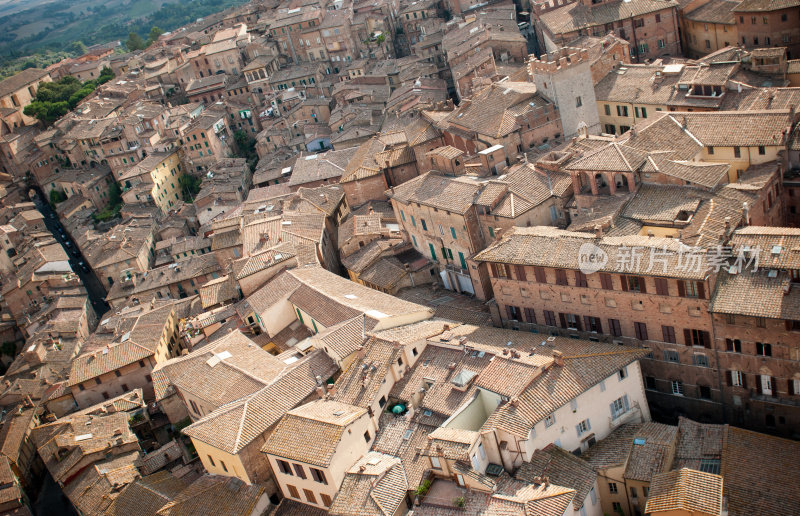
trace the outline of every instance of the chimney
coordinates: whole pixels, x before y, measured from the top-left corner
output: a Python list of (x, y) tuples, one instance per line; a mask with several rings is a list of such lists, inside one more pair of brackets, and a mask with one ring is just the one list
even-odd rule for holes
[(682, 119), (682, 127), (685, 129), (687, 129), (688, 125), (688, 121), (686, 116), (683, 116)]
[(597, 238), (601, 238), (603, 235), (602, 229), (600, 225), (598, 224), (594, 226), (595, 237)]
[(749, 207), (748, 202), (744, 201), (742, 207), (742, 225), (746, 226), (749, 225)]
[(553, 352), (553, 356), (555, 365), (562, 367), (564, 366), (564, 361), (562, 352), (558, 350), (554, 350)]

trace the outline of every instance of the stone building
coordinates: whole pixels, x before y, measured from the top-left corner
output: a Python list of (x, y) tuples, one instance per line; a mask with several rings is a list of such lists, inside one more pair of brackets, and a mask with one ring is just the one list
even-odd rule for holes
[(594, 135), (600, 132), (600, 121), (597, 113), (594, 86), (592, 79), (591, 63), (587, 49), (563, 48), (529, 61), (528, 70), (538, 92), (549, 99), (557, 106), (565, 139), (584, 131)]

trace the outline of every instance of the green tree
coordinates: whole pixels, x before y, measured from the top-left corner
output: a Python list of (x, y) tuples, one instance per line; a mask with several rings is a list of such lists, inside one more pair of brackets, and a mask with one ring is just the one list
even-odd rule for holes
[(255, 148), (256, 141), (248, 132), (241, 130), (237, 130), (232, 134), (238, 151), (236, 154), (238, 157), (242, 157), (246, 159), (250, 167), (251, 171), (255, 170), (256, 163), (258, 162), (258, 155)]
[(186, 174), (182, 174), (178, 179), (184, 202), (191, 203), (201, 188), (202, 181), (200, 178)]
[(147, 44), (140, 35), (134, 32), (130, 32), (128, 40), (126, 42), (126, 46), (130, 51), (141, 50), (147, 48)]
[(148, 46), (154, 42), (158, 40), (158, 38), (165, 32), (157, 26), (153, 26), (150, 31), (149, 34), (147, 42), (148, 42)]
[(86, 53), (86, 46), (81, 40), (76, 40), (66, 46), (66, 51), (72, 54), (77, 55), (82, 55)]
[(51, 190), (49, 195), (51, 204), (54, 205), (64, 201), (67, 198), (63, 191), (58, 190), (56, 189)]
[(115, 73), (108, 67), (103, 67), (100, 76), (94, 81), (98, 86), (103, 84), (109, 81), (115, 77)]
[(110, 187), (108, 195), (109, 201), (108, 200), (109, 206), (114, 208), (122, 204), (121, 189), (117, 182), (113, 182)]

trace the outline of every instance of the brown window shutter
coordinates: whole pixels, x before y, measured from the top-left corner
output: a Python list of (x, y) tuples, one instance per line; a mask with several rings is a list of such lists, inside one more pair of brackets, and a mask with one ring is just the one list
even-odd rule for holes
[(733, 372), (729, 370), (730, 371), (726, 371), (726, 376), (727, 384), (728, 386), (732, 386), (733, 384), (732, 378)]
[(597, 333), (603, 333), (601, 319), (599, 318), (596, 319)]
[(785, 320), (785, 327), (787, 331), (790, 331), (792, 328), (792, 322), (789, 320)]
[(497, 266), (495, 263), (490, 263), (491, 270), (492, 274), (492, 276), (496, 278), (498, 277), (498, 273)]
[(640, 292), (643, 294), (644, 294), (647, 292), (646, 287), (646, 282), (645, 277), (639, 277)]
[(591, 331), (591, 323), (590, 318), (589, 316), (585, 316), (583, 317), (584, 321), (584, 329), (587, 331)]
[(778, 396), (778, 387), (777, 380), (775, 377), (771, 377), (772, 394), (773, 398)]
[(747, 387), (747, 375), (743, 373), (742, 374), (742, 387), (746, 389)]
[(705, 299), (705, 287), (703, 282), (697, 281), (697, 286), (698, 298), (703, 299)]
[(518, 264), (515, 268), (515, 272), (519, 281), (526, 281), (526, 275), (524, 266)]
[(561, 327), (566, 329), (567, 327), (565, 314), (561, 313), (559, 313), (559, 316)]
[(621, 283), (623, 292), (624, 291), (628, 291), (628, 287), (627, 278), (628, 277), (620, 275)]
[(686, 293), (685, 292), (685, 286), (682, 279), (677, 281), (678, 289), (678, 295), (681, 297), (685, 297)]
[(763, 394), (762, 389), (762, 384), (761, 380), (758, 375), (755, 375), (756, 379), (756, 383), (757, 391), (758, 394)]
[(798, 394), (794, 392), (794, 384), (792, 379), (790, 379), (787, 381), (787, 385), (788, 389), (787, 391), (789, 395), (791, 395)]
[(685, 343), (687, 346), (691, 346), (692, 344), (691, 330), (689, 329), (684, 329), (684, 335)]

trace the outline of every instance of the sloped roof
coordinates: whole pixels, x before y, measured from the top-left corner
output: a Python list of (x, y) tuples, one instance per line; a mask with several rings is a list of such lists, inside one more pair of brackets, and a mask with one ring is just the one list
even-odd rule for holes
[(709, 473), (684, 468), (656, 475), (651, 482), (645, 510), (648, 514), (673, 511), (686, 511), (690, 513), (721, 515), (723, 507), (723, 477)]

